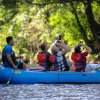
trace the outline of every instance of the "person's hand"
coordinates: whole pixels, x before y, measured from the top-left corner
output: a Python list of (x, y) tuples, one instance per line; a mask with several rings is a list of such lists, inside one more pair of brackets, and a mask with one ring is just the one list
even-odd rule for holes
[(79, 43), (78, 46), (83, 46), (83, 43)]
[(62, 40), (59, 40), (58, 39), (59, 43), (64, 44)]
[(23, 56), (19, 56), (19, 58), (23, 59)]
[(16, 65), (12, 66), (15, 67), (13, 68), (17, 70), (18, 69)]
[(60, 43), (56, 42), (58, 43), (55, 43), (56, 46), (60, 46)]

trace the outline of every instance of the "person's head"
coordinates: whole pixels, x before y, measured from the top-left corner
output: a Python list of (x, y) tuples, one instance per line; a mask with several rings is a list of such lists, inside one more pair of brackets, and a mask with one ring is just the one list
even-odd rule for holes
[(40, 46), (40, 49), (43, 51), (48, 51), (48, 45), (46, 43), (42, 43)]
[(14, 45), (14, 41), (12, 36), (8, 36), (6, 39), (7, 44), (9, 44), (13, 46)]
[(82, 47), (78, 46), (74, 48), (75, 53), (81, 53), (81, 48)]
[(59, 47), (60, 46), (57, 46), (54, 42), (51, 49), (52, 53), (55, 53), (61, 51)]

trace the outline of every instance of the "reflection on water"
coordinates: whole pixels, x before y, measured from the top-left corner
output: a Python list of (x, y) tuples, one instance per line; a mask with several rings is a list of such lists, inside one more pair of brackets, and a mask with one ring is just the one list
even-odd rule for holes
[(0, 85), (0, 100), (100, 100), (100, 85), (98, 84), (94, 84), (88, 85), (90, 84), (82, 85), (74, 85), (70, 84), (72, 85), (62, 84), (38, 84), (34, 85)]

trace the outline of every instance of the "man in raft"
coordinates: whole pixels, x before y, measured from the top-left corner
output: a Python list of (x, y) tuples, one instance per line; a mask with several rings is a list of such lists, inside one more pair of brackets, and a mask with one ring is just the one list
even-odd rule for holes
[(44, 43), (40, 45), (41, 52), (38, 53), (37, 58), (38, 62), (40, 67), (44, 67), (42, 68), (46, 71), (50, 71), (51, 69), (52, 64), (51, 63), (49, 59), (50, 57), (50, 53), (48, 51), (48, 45), (45, 43)]
[[(14, 46), (14, 41), (12, 36), (8, 36), (6, 39), (7, 44), (4, 48), (2, 52), (2, 59), (4, 67), (8, 67), (18, 69), (22, 69), (26, 70), (26, 65), (24, 63), (20, 62), (19, 61), (19, 65), (18, 62), (15, 60), (22, 57), (20, 56), (21, 57), (16, 57), (14, 52), (12, 48), (13, 44)], [(17, 67), (17, 65), (18, 65), (18, 66)]]
[[(81, 42), (82, 43), (80, 43), (76, 46), (75, 46), (74, 50), (74, 54), (73, 52), (71, 58), (73, 62), (73, 66), (75, 69), (75, 71), (81, 72), (79, 71), (85, 70), (86, 66), (86, 58), (88, 55), (88, 54), (92, 52), (92, 49), (86, 45)], [(81, 51), (81, 46), (82, 46), (87, 50), (84, 52)]]
[(69, 46), (65, 44), (60, 40), (59, 40), (54, 43), (53, 44), (51, 49), (52, 53), (52, 55), (50, 57), (50, 61), (51, 61), (54, 68), (54, 71), (69, 71), (70, 69), (71, 68), (72, 71), (72, 67), (71, 67), (68, 66), (67, 61), (65, 57), (66, 53), (70, 52), (71, 50)]

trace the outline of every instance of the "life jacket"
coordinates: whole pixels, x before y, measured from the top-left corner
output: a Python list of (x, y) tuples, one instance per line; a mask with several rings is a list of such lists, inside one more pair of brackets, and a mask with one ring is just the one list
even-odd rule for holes
[(68, 67), (67, 61), (65, 57), (66, 56), (63, 56), (63, 60), (59, 62), (57, 61), (57, 57), (61, 57), (62, 56), (57, 56), (57, 53), (53, 54), (49, 57), (51, 58), (49, 59), (54, 67), (54, 71), (59, 70), (59, 69), (62, 70), (67, 70), (65, 69), (69, 70), (69, 65)]
[[(6, 45), (2, 52), (2, 59), (3, 63), (7, 62), (10, 66), (9, 60), (8, 62), (7, 56), (4, 55), (5, 50), (7, 46)], [(16, 61), (15, 52), (13, 50), (13, 54), (11, 54), (12, 61), (15, 63)]]
[(48, 67), (47, 54), (46, 52), (39, 52), (37, 56), (37, 60), (38, 60), (40, 66), (45, 68), (46, 70)]
[(86, 65), (86, 56), (83, 60), (82, 57), (82, 53), (76, 54), (78, 53), (73, 53), (71, 57), (71, 58), (74, 62), (74, 66), (76, 69), (76, 71), (80, 71), (85, 69)]

